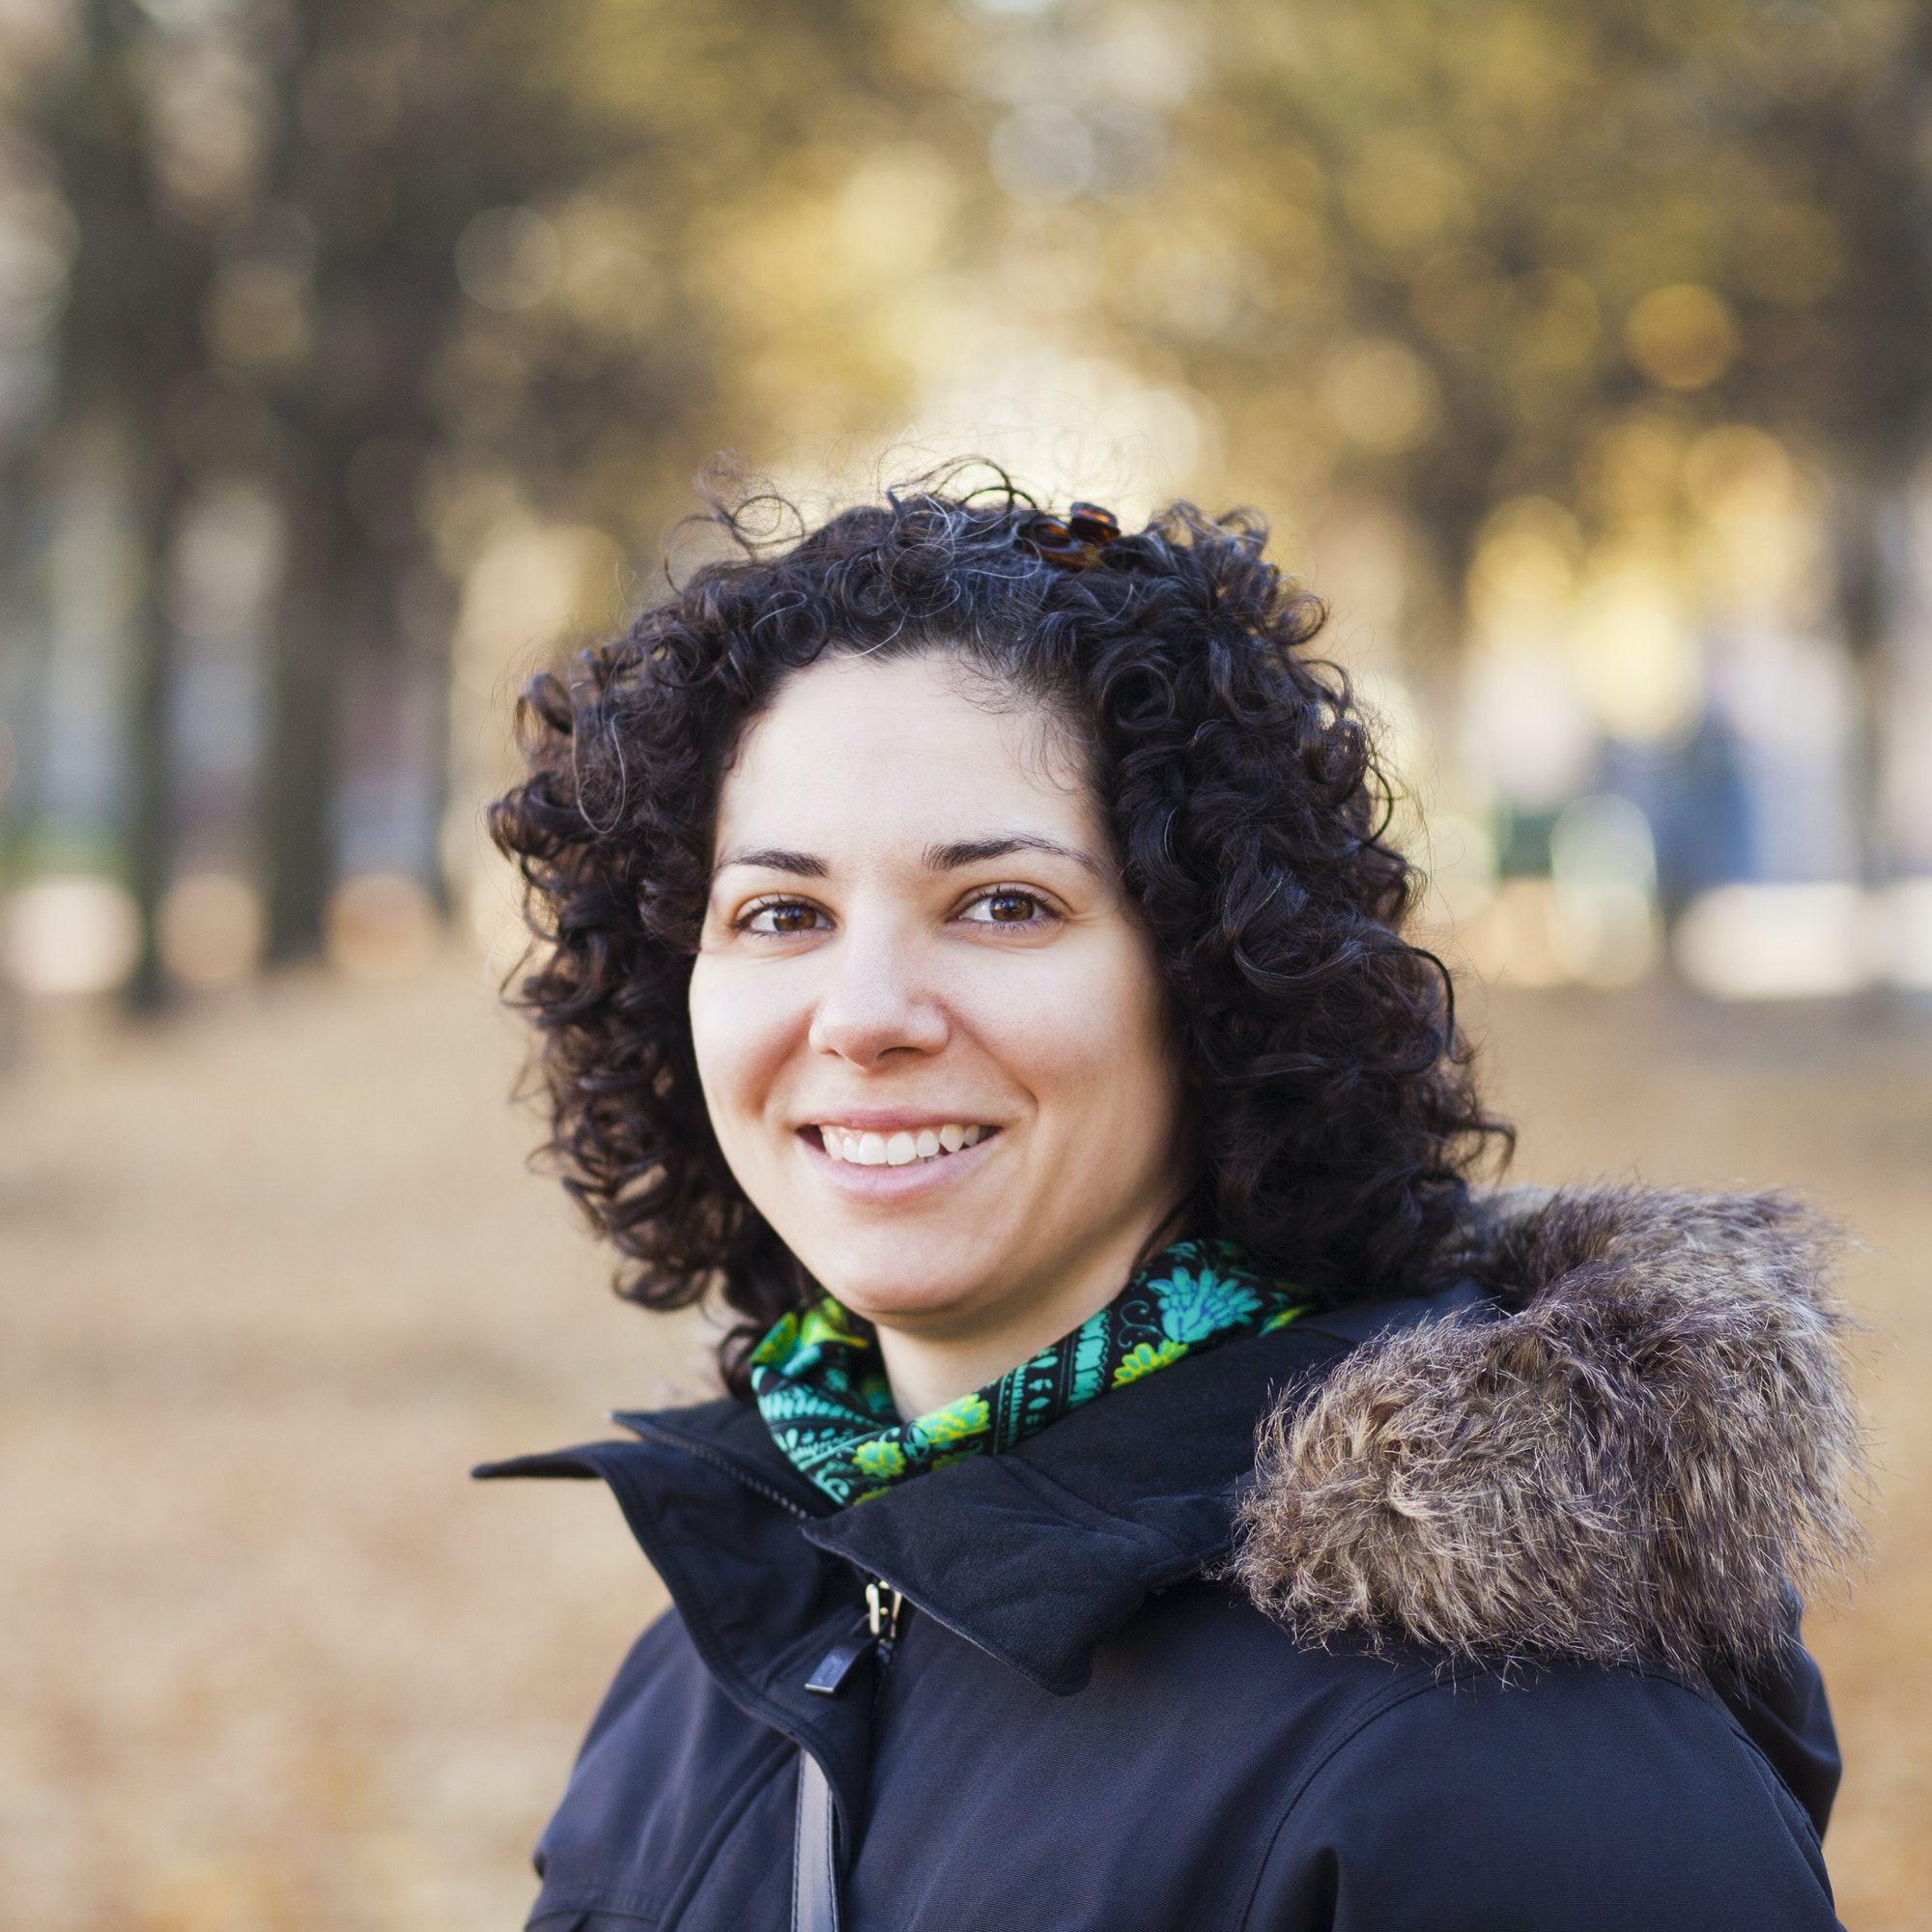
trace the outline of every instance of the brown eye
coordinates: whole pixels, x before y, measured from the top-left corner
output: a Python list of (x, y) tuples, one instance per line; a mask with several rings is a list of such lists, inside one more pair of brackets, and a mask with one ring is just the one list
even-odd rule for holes
[(782, 902), (759, 907), (746, 923), (748, 929), (778, 934), (798, 934), (816, 929), (820, 923), (820, 915), (817, 908), (802, 902)]
[(1001, 891), (986, 895), (968, 908), (966, 916), (972, 922), (1013, 924), (1037, 923), (1048, 910), (1038, 895), (1019, 891)]

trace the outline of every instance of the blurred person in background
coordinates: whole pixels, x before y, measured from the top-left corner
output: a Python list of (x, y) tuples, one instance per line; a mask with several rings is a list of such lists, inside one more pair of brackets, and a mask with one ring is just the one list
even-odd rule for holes
[(525, 977), (566, 1183), (625, 1258), (624, 1292), (653, 1310), (717, 1296), (732, 1314), (718, 1401), (618, 1419), (633, 1435), (487, 1471), (606, 1480), (674, 1602), (623, 1664), (541, 1846), (535, 1926), (794, 1927), (1398, 1928), (1828, 1928), (1837, 1923), (1819, 1846), (1839, 1771), (1822, 1683), (1797, 1634), (1799, 1595), (1848, 1552), (1857, 1447), (1824, 1232), (1784, 1197), (1478, 1189), (1471, 1175), (1509, 1131), (1479, 1104), (1443, 968), (1402, 935), (1419, 882), (1386, 836), (1389, 791), (1348, 681), (1312, 653), (1322, 609), (1264, 560), (1261, 526), (1175, 506), (1133, 535), (1091, 504), (1049, 516), (1016, 492), (937, 483), (714, 565), (526, 700), (526, 779), (496, 807), (496, 838), (522, 866), (539, 948)]

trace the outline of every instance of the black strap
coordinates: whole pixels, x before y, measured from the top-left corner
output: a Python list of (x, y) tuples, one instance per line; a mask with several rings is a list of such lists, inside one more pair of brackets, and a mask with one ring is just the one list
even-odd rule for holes
[(836, 1815), (831, 1790), (822, 1768), (809, 1750), (800, 1747), (792, 1910), (792, 1932), (838, 1932), (840, 1918), (836, 1853)]

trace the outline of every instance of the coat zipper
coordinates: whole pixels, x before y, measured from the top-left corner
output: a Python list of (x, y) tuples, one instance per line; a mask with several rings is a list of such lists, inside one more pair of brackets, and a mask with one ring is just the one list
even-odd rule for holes
[(903, 1599), (899, 1591), (885, 1583), (884, 1578), (874, 1577), (867, 1582), (867, 1625), (873, 1641), (881, 1683), (890, 1666), (897, 1644)]
[[(853, 1663), (869, 1649), (877, 1658), (878, 1681), (882, 1684), (896, 1650), (904, 1601), (901, 1593), (880, 1577), (871, 1577), (865, 1586), (867, 1609), (860, 1632), (835, 1645), (808, 1679), (807, 1688), (823, 1695), (837, 1695)], [(778, 1489), (751, 1475), (730, 1459), (651, 1425), (626, 1422), (624, 1426), (644, 1438), (671, 1448), (723, 1470), (749, 1489), (780, 1506), (800, 1522), (813, 1520), (811, 1514)], [(864, 1631), (864, 1641), (855, 1641)]]

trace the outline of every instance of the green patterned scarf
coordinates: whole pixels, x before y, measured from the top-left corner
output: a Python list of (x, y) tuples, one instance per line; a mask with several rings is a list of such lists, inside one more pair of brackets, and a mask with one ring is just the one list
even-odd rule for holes
[(1142, 1377), (1236, 1337), (1273, 1332), (1303, 1311), (1288, 1284), (1261, 1280), (1243, 1266), (1239, 1251), (1230, 1243), (1186, 1241), (1166, 1249), (1111, 1302), (1073, 1333), (975, 1393), (907, 1422), (894, 1405), (878, 1345), (857, 1329), (849, 1313), (831, 1296), (781, 1320), (750, 1356), (751, 1377), (757, 1406), (779, 1447), (800, 1471), (841, 1506), (868, 1498), (906, 1479), (976, 1454), (1008, 1450), (1072, 1409)]

